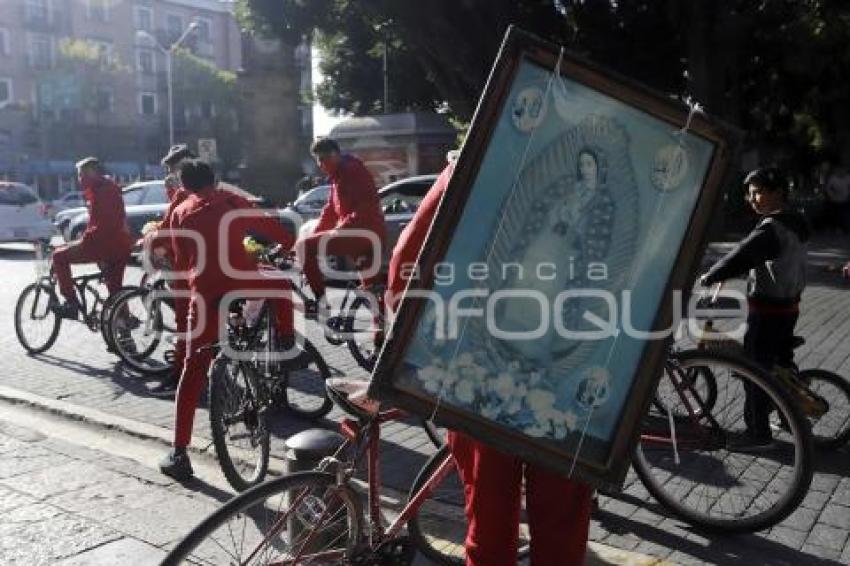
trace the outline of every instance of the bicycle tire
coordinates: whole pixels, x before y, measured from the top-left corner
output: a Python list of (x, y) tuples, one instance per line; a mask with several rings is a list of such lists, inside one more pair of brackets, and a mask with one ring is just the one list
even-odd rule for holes
[[(408, 534), (416, 547), (425, 557), (440, 564), (462, 566), (466, 560), (464, 541), (466, 533), (466, 518), (464, 513), (465, 499), (463, 485), (455, 467), (433, 490), (412, 515), (407, 525)], [(430, 457), (418, 474), (408, 495), (408, 503), (444, 462), (452, 457), (448, 446), (444, 445)], [(527, 525), (521, 525), (517, 562), (527, 556), (530, 550)]]
[[(288, 411), (300, 417), (313, 420), (321, 418), (328, 414), (333, 408), (333, 403), (327, 393), (325, 383), (331, 376), (331, 371), (318, 349), (308, 340), (304, 337), (302, 350), (292, 363), (296, 364), (298, 368), (288, 368), (289, 362), (285, 361), (281, 362), (281, 378), (283, 389), (280, 398), (281, 405)], [(296, 344), (301, 341), (297, 339)]]
[[(165, 357), (165, 352), (161, 353), (163, 359), (158, 359), (158, 355), (154, 356), (163, 340), (165, 329), (163, 322), (162, 306), (167, 303), (161, 299), (155, 299), (151, 307), (147, 303), (147, 296), (153, 291), (149, 288), (138, 288), (122, 294), (112, 306), (108, 325), (116, 353), (124, 364), (136, 372), (146, 376), (155, 377), (162, 377), (173, 371), (173, 366)], [(128, 318), (137, 320), (141, 323), (138, 328), (143, 328), (142, 337), (146, 339), (141, 342), (141, 348), (137, 347), (137, 342), (132, 334), (133, 330), (121, 329), (121, 321), (119, 317), (131, 312), (130, 303), (137, 300), (141, 300), (144, 307), (144, 318), (135, 317), (135, 313)], [(154, 319), (152, 323), (147, 322), (150, 318)]]
[[(634, 450), (632, 463), (638, 476), (651, 495), (674, 515), (708, 531), (732, 533), (755, 532), (779, 523), (796, 509), (807, 493), (813, 474), (812, 440), (807, 422), (787, 390), (778, 384), (770, 374), (743, 358), (726, 353), (693, 350), (673, 354), (683, 368), (710, 367), (718, 386), (718, 399), (710, 414), (698, 416), (698, 420), (654, 416), (651, 409), (643, 419), (641, 436)], [(742, 389), (745, 381), (763, 391), (789, 424), (787, 435), (781, 437), (779, 446), (759, 460), (759, 454), (730, 449), (731, 427), (742, 427), (742, 412), (739, 408), (746, 396)], [(694, 437), (705, 441), (704, 450), (689, 451), (688, 432), (699, 433)], [(665, 426), (674, 441), (658, 449), (653, 448)], [(747, 480), (765, 480), (765, 485), (758, 488), (740, 487)], [(748, 500), (775, 496), (775, 501), (768, 504)], [(732, 422), (717, 428), (723, 417), (728, 417)], [(684, 470), (687, 463), (693, 463), (693, 469)]]
[[(238, 491), (243, 491), (262, 482), (265, 478), (268, 468), (270, 451), (270, 435), (257, 379), (249, 365), (229, 359), (223, 354), (219, 354), (211, 367), (209, 383), (209, 415), (213, 441), (220, 466), (229, 484)], [(241, 452), (257, 450), (252, 462), (235, 454), (234, 436), (231, 435), (231, 428), (240, 422), (245, 431), (238, 436), (247, 438), (249, 447), (238, 447)], [(244, 380), (244, 384), (238, 383), (240, 374)], [(247, 474), (242, 470), (250, 470)]]
[(816, 448), (823, 450), (832, 450), (844, 446), (850, 439), (850, 384), (840, 375), (830, 371), (818, 368), (814, 368), (799, 371), (798, 378), (802, 381), (816, 394), (825, 399), (829, 405), (829, 410), (819, 418), (808, 417), (811, 424), (813, 441)]
[(139, 288), (135, 286), (122, 286), (119, 290), (107, 297), (103, 304), (99, 317), (100, 332), (108, 351), (113, 352), (115, 347), (109, 325), (109, 319), (112, 308), (121, 295), (126, 292)]
[[(52, 308), (60, 303), (52, 286), (43, 280), (27, 285), (21, 292), (17, 300), (15, 310), (15, 331), (19, 342), (29, 354), (37, 354), (45, 352), (56, 342), (61, 324), (61, 319)], [(32, 313), (39, 309), (37, 315), (45, 320), (44, 329), (48, 331), (45, 334), (46, 338), (37, 342), (33, 342), (33, 337), (28, 336), (23, 326), (23, 320), (32, 320)], [(30, 295), (34, 295), (33, 305), (27, 305), (27, 301)], [(43, 313), (39, 312), (42, 305), (44, 309)]]
[[(334, 475), (322, 472), (310, 471), (289, 474), (254, 487), (233, 498), (206, 518), (169, 552), (160, 566), (178, 566), (184, 564), (211, 563), (215, 564), (234, 563), (269, 564), (268, 560), (281, 558), (269, 556), (267, 560), (255, 562), (246, 553), (258, 548), (244, 539), (236, 540), (237, 535), (252, 537), (261, 544), (272, 541), (277, 546), (274, 550), (283, 553), (282, 545), (297, 545), (315, 533), (312, 544), (325, 544), (324, 536), (341, 555), (340, 559), (317, 562), (308, 555), (296, 564), (333, 564), (348, 563), (361, 540), (362, 511), (358, 496), (348, 485), (337, 486)], [(286, 511), (286, 532), (289, 537), (298, 531), (298, 541), (286, 541), (280, 530), (266, 532), (264, 521), (280, 523), (283, 503), (299, 502), (294, 512)], [(320, 519), (328, 509), (333, 510), (331, 524), (305, 531), (305, 524)], [(214, 535), (221, 530), (220, 539)], [(222, 551), (227, 558), (223, 560)]]
[(374, 342), (374, 336), (377, 331), (382, 333), (383, 329), (375, 328), (373, 312), (369, 302), (366, 298), (359, 296), (351, 304), (344, 318), (343, 327), (347, 345), (350, 353), (358, 365), (366, 371), (371, 373), (374, 369), (380, 349)]

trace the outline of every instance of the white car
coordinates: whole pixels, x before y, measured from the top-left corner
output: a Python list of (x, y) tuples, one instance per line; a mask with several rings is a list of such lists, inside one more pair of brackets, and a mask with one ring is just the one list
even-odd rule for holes
[(50, 212), (51, 216), (55, 216), (58, 212), (72, 208), (84, 207), (86, 205), (82, 191), (72, 191), (62, 195), (54, 200), (49, 205)]
[(20, 242), (25, 241), (48, 240), (54, 235), (55, 230), (47, 215), (47, 207), (30, 187), (21, 183), (0, 181), (0, 242)]

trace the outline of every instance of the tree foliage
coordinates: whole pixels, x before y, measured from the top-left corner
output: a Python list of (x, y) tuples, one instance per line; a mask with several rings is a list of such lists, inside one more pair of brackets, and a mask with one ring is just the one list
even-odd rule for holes
[(507, 25), (514, 24), (590, 58), (622, 74), (676, 96), (692, 95), (711, 112), (744, 129), (751, 145), (776, 148), (803, 160), (821, 155), (827, 149), (848, 146), (850, 85), (844, 78), (850, 75), (850, 8), (845, 0), (435, 0), (424, 2), (401, 2), (396, 0), (239, 0), (239, 13), (245, 25), (295, 43), (302, 34), (316, 31), (326, 78), (317, 90), (320, 101), (331, 108), (362, 113), (381, 111), (383, 86), (381, 60), (384, 41), (388, 44), (391, 109), (447, 107), (459, 120), (470, 118)]

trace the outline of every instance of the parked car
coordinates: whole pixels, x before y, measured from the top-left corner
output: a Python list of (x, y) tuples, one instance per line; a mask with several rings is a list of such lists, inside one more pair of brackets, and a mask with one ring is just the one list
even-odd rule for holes
[[(128, 224), (134, 237), (139, 237), (143, 225), (151, 220), (158, 220), (168, 207), (168, 201), (163, 180), (138, 182), (121, 189), (127, 215)], [(72, 241), (80, 238), (87, 227), (89, 216), (88, 209), (84, 207), (66, 210), (57, 214), (54, 220), (65, 241)]]
[[(168, 207), (169, 203), (163, 180), (134, 183), (124, 188), (122, 192), (130, 232), (134, 239), (141, 237), (141, 230), (145, 224), (151, 221), (161, 220)], [(76, 212), (61, 231), (67, 242), (81, 237), (88, 223), (89, 217), (87, 208), (82, 208), (80, 212)], [(221, 183), (218, 187), (235, 193), (260, 206), (264, 203), (263, 199), (232, 185)], [(57, 217), (57, 225), (60, 218), (61, 213)]]
[(39, 198), (33, 189), (22, 183), (0, 181), (0, 242), (15, 242), (24, 241), (47, 240), (51, 238), (56, 231), (47, 216), (47, 207)]
[[(382, 253), (382, 268), (384, 269), (388, 266), (391, 253), (402, 230), (409, 223), (423, 198), (439, 175), (430, 174), (411, 177), (393, 182), (378, 190), (381, 207), (384, 213), (387, 233), (387, 240)], [(299, 237), (304, 237), (312, 234), (318, 222), (317, 217), (304, 222), (299, 231)], [(340, 259), (333, 260), (332, 264), (341, 265), (345, 263)]]
[(74, 208), (85, 207), (85, 201), (82, 191), (71, 191), (60, 196), (48, 204), (48, 209), (50, 217), (53, 218), (58, 213), (64, 210)]

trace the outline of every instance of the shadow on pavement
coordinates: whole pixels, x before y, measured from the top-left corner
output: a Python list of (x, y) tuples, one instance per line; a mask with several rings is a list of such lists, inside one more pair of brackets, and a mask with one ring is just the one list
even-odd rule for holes
[(708, 544), (703, 544), (664, 529), (638, 522), (604, 510), (598, 510), (594, 516), (606, 530), (616, 534), (630, 534), (642, 540), (676, 550), (693, 558), (708, 563), (718, 563), (718, 558), (723, 556), (721, 563), (725, 565), (747, 565), (796, 566), (804, 564), (808, 566), (838, 566), (842, 562), (817, 557), (785, 545), (752, 534), (732, 535), (709, 534), (683, 524), (681, 530), (688, 531), (708, 540)]

